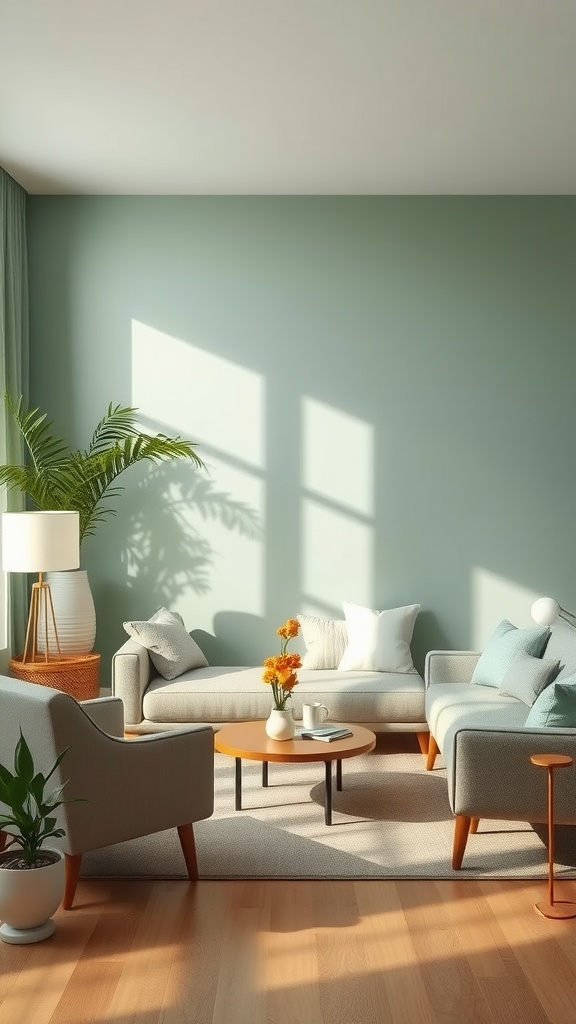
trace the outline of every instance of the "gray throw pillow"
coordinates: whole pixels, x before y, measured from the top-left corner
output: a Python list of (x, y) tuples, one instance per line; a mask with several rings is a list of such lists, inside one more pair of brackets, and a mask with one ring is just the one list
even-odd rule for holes
[(525, 724), (526, 728), (576, 728), (576, 673), (550, 685), (538, 697), (529, 712)]
[(542, 654), (551, 630), (547, 627), (519, 629), (507, 620), (502, 620), (488, 641), (477, 663), (470, 683), (498, 688), (516, 656), (520, 651), (538, 658)]
[(517, 654), (506, 673), (500, 687), (500, 694), (513, 697), (532, 707), (539, 694), (557, 677), (560, 666), (559, 660), (536, 658), (522, 651)]
[(161, 608), (151, 619), (142, 621), (127, 621), (122, 624), (130, 637), (139, 643), (149, 651), (150, 658), (159, 673), (167, 680), (172, 680), (186, 671), (207, 666), (208, 662), (200, 648), (186, 630), (181, 617), (165, 608)]

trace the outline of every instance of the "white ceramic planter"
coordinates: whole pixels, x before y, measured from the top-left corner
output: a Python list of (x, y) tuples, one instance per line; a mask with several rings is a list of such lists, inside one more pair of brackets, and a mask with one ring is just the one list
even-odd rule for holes
[(59, 857), (54, 863), (43, 867), (19, 870), (3, 868), (0, 861), (0, 918), (2, 922), (0, 929), (0, 940), (12, 944), (26, 944), (42, 940), (53, 934), (56, 926), (52, 916), (62, 901), (65, 888), (65, 859), (62, 851), (52, 850)]
[(295, 734), (295, 725), (292, 710), (283, 710), (272, 709), (269, 717), (266, 722), (265, 729), (268, 736), (272, 739), (281, 741), (292, 739)]
[[(93, 650), (96, 632), (96, 617), (93, 599), (86, 570), (79, 569), (59, 572), (48, 572), (45, 577), (50, 586), (61, 651), (63, 655), (88, 654)], [(57, 654), (57, 650), (53, 627), (49, 617), (48, 626), (49, 654)], [(40, 652), (45, 652), (45, 642), (44, 621), (39, 623), (38, 648)]]

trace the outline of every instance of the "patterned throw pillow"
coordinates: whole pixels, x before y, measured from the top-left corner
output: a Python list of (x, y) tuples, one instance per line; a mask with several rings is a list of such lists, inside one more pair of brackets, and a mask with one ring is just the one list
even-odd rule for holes
[(379, 611), (349, 603), (343, 603), (348, 635), (348, 643), (339, 666), (339, 670), (357, 670), (405, 673), (413, 671), (413, 664), (410, 646), (415, 622), (421, 605), (412, 605), (383, 611)]
[(308, 615), (298, 615), (297, 619), (301, 627), (302, 635), (306, 650), (302, 660), (302, 668), (312, 670), (325, 669), (336, 669), (341, 661), (347, 642), (346, 620), (336, 620)]
[(186, 630), (181, 617), (165, 608), (161, 608), (147, 621), (127, 621), (122, 624), (130, 637), (139, 643), (149, 651), (150, 658), (157, 670), (165, 679), (170, 680), (189, 670), (207, 666), (208, 662), (200, 648)]
[(550, 629), (546, 627), (519, 629), (507, 620), (502, 620), (488, 641), (477, 663), (471, 680), (472, 684), (499, 688), (507, 672), (518, 653), (523, 652), (537, 658), (542, 654), (550, 634)]

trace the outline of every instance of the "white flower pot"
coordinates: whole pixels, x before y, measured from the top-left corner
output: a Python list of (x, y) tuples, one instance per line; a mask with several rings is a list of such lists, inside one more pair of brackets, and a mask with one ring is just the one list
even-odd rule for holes
[(295, 725), (292, 710), (282, 710), (272, 709), (265, 725), (265, 729), (267, 734), (271, 739), (280, 741), (293, 739), (295, 732)]
[[(65, 860), (63, 852), (43, 847), (45, 851), (57, 854), (57, 860), (53, 863), (42, 867), (26, 869), (13, 869), (1, 867), (3, 856), (0, 856), (0, 918), (3, 922), (0, 928), (0, 940), (12, 944), (25, 944), (39, 941), (48, 937), (54, 933), (56, 925), (51, 916), (58, 908), (63, 898), (65, 887)], [(13, 849), (7, 852), (12, 855)]]
[[(59, 572), (47, 572), (45, 577), (50, 586), (61, 653), (64, 655), (87, 654), (93, 650), (96, 632), (96, 621), (95, 608), (86, 570), (79, 569)], [(48, 638), (50, 655), (58, 655), (57, 647), (50, 615), (48, 619)], [(40, 621), (39, 625), (38, 642), (37, 647), (40, 652), (45, 652), (45, 635), (44, 622)]]

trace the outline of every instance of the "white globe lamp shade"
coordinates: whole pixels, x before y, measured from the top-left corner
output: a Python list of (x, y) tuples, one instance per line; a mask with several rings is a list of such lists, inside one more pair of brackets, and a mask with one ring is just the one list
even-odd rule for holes
[(558, 618), (562, 609), (555, 599), (548, 597), (543, 597), (534, 602), (531, 608), (531, 615), (534, 621), (540, 625), (545, 626), (551, 626)]

